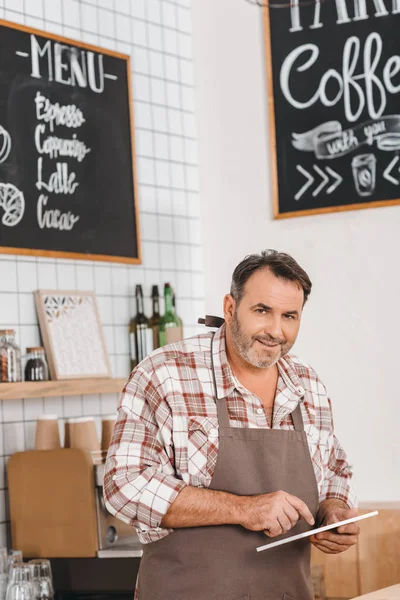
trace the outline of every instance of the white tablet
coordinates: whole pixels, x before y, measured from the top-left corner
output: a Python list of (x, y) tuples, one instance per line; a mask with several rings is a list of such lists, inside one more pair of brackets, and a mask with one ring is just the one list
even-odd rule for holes
[(338, 522), (311, 530), (297, 535), (291, 536), (282, 540), (270, 543), (256, 548), (257, 552), (270, 549), (279, 546), (296, 540), (314, 535), (322, 532), (368, 518), (378, 515), (378, 511), (374, 511), (358, 516), (354, 517)]

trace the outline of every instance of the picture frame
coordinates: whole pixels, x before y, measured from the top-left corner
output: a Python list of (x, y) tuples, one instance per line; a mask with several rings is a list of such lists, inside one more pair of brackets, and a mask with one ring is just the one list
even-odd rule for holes
[(94, 291), (66, 290), (36, 290), (34, 294), (35, 302), (41, 334), (47, 357), (51, 379), (56, 380), (94, 378), (112, 378), (111, 366), (106, 345)]

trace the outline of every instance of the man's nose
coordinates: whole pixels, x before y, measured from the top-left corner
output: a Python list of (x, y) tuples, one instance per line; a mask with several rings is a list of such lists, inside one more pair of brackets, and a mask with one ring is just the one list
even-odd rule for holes
[(283, 337), (282, 327), (281, 320), (279, 316), (274, 317), (270, 316), (272, 317), (268, 320), (268, 322), (265, 326), (264, 330), (267, 335), (276, 339), (282, 339)]

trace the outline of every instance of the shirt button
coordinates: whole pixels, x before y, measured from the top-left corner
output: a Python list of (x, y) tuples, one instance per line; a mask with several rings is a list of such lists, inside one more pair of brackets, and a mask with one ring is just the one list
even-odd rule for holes
[(217, 434), (217, 430), (215, 428), (211, 428), (209, 432), (211, 437), (215, 437)]
[(258, 413), (256, 414), (262, 415), (264, 413), (264, 409), (262, 408), (258, 408), (256, 412)]
[(112, 478), (114, 482), (117, 478), (117, 477), (115, 474)]

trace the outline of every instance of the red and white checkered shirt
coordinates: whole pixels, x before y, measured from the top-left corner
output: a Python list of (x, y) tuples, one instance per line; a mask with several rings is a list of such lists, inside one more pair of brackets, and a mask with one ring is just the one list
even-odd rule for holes
[[(156, 350), (135, 368), (123, 391), (105, 468), (104, 495), (107, 508), (113, 514), (135, 527), (142, 543), (152, 542), (166, 536), (171, 530), (160, 527), (161, 520), (179, 493), (186, 485), (208, 487), (215, 469), (219, 448), (218, 423), (211, 360), (211, 342), (214, 334), (210, 332)], [(273, 415), (273, 429), (293, 429), (291, 414), (300, 401), (304, 425), (319, 492), (320, 502), (328, 498), (339, 498), (352, 507), (357, 505), (351, 482), (352, 473), (345, 454), (334, 434), (331, 405), (324, 386), (313, 369), (289, 353), (278, 362), (279, 375)], [(218, 398), (226, 398), (231, 427), (268, 428), (267, 417), (261, 400), (242, 386), (233, 374), (227, 360), (225, 344), (225, 325), (215, 333), (213, 345), (213, 359)]]

